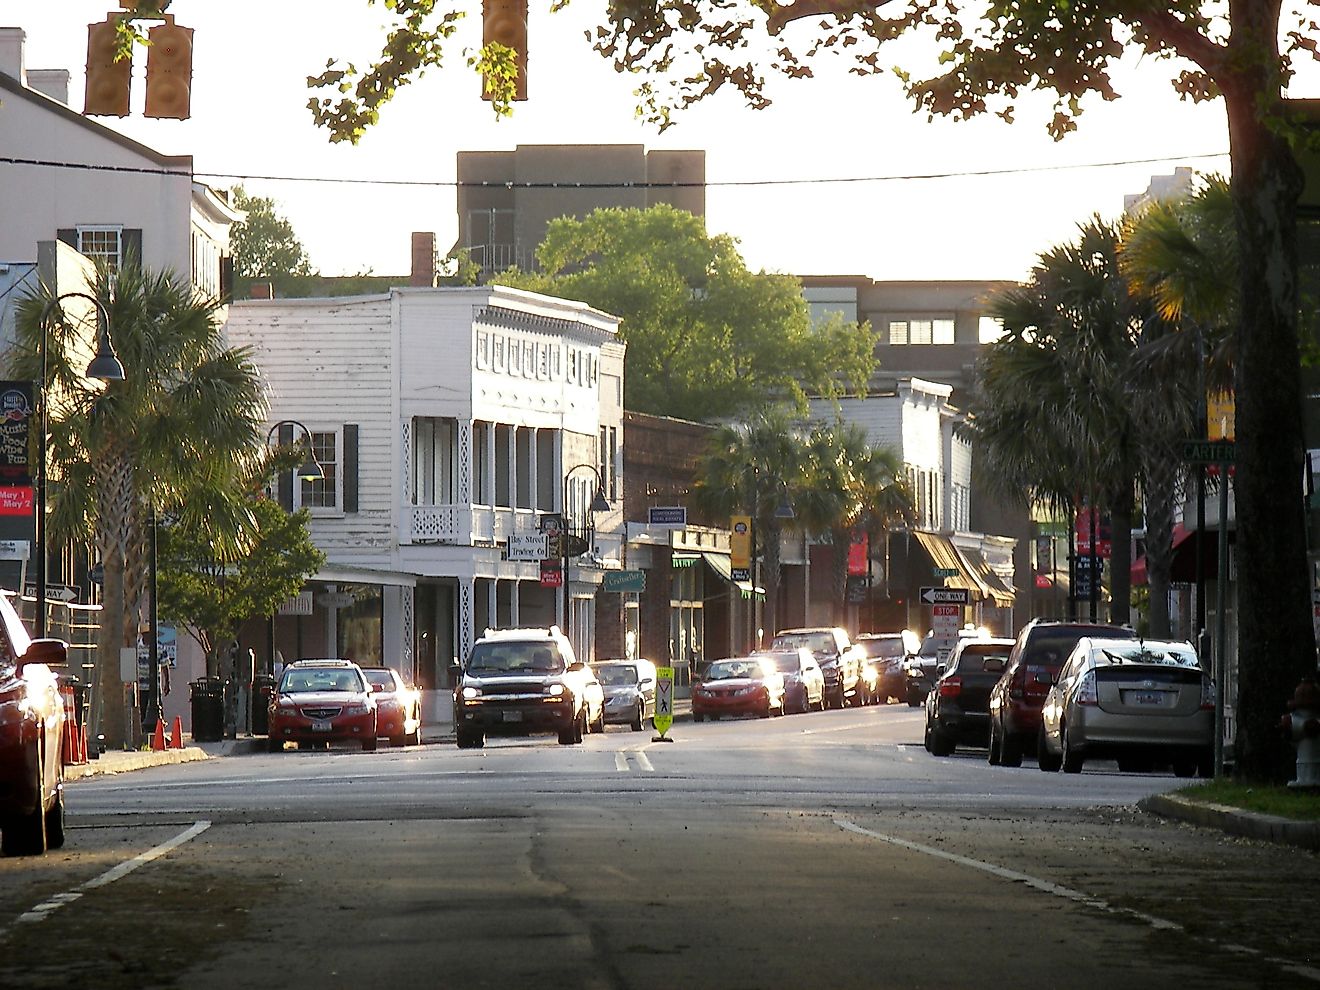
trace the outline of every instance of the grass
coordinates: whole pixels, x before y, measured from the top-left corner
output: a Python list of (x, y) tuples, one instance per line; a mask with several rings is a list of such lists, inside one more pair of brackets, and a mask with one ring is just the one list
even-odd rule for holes
[(1304, 821), (1320, 821), (1320, 790), (1291, 788), (1285, 786), (1250, 784), (1227, 779), (1208, 781), (1176, 791), (1179, 796), (1189, 800), (1235, 807), (1244, 810)]

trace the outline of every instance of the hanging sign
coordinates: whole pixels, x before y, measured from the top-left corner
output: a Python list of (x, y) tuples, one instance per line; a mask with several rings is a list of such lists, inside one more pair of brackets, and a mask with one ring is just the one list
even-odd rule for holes
[(33, 413), (33, 387), (30, 381), (0, 381), (0, 484), (24, 486), (31, 484), (32, 478), (31, 466), (29, 462), (29, 436), (31, 420)]

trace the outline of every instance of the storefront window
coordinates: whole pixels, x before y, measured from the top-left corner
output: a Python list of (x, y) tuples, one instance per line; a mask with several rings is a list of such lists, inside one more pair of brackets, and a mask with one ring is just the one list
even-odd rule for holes
[(346, 584), (340, 586), (340, 591), (352, 597), (349, 603), (338, 608), (336, 623), (338, 655), (362, 665), (383, 666), (382, 630), (383, 626), (383, 599), (381, 586), (374, 585)]

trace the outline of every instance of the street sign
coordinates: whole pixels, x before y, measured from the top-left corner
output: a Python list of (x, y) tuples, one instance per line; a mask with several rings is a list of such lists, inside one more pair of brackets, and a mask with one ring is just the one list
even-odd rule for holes
[[(78, 599), (80, 591), (79, 586), (47, 585), (46, 590), (46, 597), (48, 601), (55, 601), (63, 603), (71, 602)], [(35, 597), (36, 593), (36, 584), (27, 584), (24, 589), (24, 596)]]
[(563, 586), (563, 575), (559, 559), (551, 559), (540, 561), (540, 586), (557, 588)]
[(30, 541), (24, 540), (0, 540), (0, 560), (30, 560)]
[(657, 677), (653, 725), (662, 738), (673, 724), (673, 699), (674, 667), (658, 667), (656, 673)]
[(537, 561), (545, 559), (548, 555), (547, 551), (548, 541), (546, 533), (511, 533), (508, 540), (507, 559), (511, 561)]
[(653, 506), (648, 508), (648, 525), (653, 528), (672, 529), (684, 529), (687, 525), (686, 506)]
[(920, 600), (928, 604), (943, 604), (966, 605), (970, 604), (970, 596), (967, 589), (936, 588), (932, 587), (921, 587), (920, 592)]
[(606, 592), (627, 593), (640, 593), (645, 591), (645, 572), (641, 570), (621, 570), (617, 571), (606, 571), (603, 576), (602, 590)]
[(933, 569), (933, 576), (939, 578), (956, 577), (961, 573), (957, 567), (950, 568), (937, 567)]
[(1195, 464), (1235, 464), (1235, 441), (1184, 441), (1182, 451), (1183, 459)]

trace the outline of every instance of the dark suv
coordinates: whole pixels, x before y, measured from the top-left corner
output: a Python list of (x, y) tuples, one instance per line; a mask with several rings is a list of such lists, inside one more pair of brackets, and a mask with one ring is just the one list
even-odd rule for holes
[(988, 706), (990, 692), (1005, 669), (1014, 639), (963, 639), (959, 643), (925, 700), (925, 748), (935, 756), (951, 755), (959, 745), (985, 746), (988, 740), (989, 724)]
[(1020, 631), (1012, 648), (1007, 666), (992, 690), (989, 701), (989, 761), (992, 765), (1021, 766), (1024, 749), (1034, 747), (1041, 721), (1043, 703), (1062, 665), (1082, 637), (1109, 639), (1132, 639), (1136, 636), (1131, 628), (1106, 624), (1044, 620), (1032, 620)]
[(769, 649), (773, 651), (785, 651), (803, 648), (811, 650), (817, 660), (824, 678), (826, 703), (832, 708), (843, 708), (847, 703), (858, 707), (866, 702), (865, 682), (862, 676), (862, 668), (866, 657), (865, 653), (851, 642), (846, 631), (838, 627), (810, 627), (780, 630), (774, 637)]

